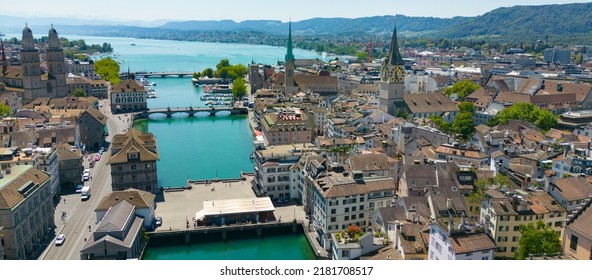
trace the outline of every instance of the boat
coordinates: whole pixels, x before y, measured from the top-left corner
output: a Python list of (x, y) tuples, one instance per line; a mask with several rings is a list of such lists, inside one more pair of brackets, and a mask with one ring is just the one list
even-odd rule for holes
[(158, 97), (154, 90), (151, 90), (147, 92), (147, 98), (158, 98)]
[(132, 46), (136, 46), (136, 44), (134, 43), (129, 44)]

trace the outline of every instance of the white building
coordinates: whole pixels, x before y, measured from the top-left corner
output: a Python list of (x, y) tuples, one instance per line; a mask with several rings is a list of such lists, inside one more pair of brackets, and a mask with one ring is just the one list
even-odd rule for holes
[(496, 245), (490, 235), (486, 233), (481, 229), (473, 229), (462, 222), (456, 229), (452, 219), (450, 219), (447, 226), (442, 224), (440, 221), (435, 222), (430, 225), (430, 234), (428, 256), (428, 260), (493, 260)]
[(326, 177), (315, 180), (312, 199), (312, 207), (310, 215), (311, 222), (317, 232), (319, 242), (326, 250), (330, 249), (331, 233), (335, 233), (346, 229), (350, 225), (355, 225), (361, 227), (367, 227), (371, 225), (372, 216), (375, 209), (382, 207), (388, 206), (395, 194), (395, 182), (393, 178), (387, 177), (379, 177), (363, 178), (360, 173), (350, 175), (349, 172), (338, 173), (332, 172)]

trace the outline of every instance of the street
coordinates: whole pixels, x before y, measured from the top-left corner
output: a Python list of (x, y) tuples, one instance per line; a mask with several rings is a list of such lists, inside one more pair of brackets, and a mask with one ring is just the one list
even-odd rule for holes
[[(54, 245), (54, 239), (50, 242), (45, 250), (38, 259), (57, 260), (80, 260), (80, 251), (85, 243), (85, 239), (91, 238), (91, 233), (97, 228), (94, 211), (103, 197), (112, 192), (111, 187), (111, 180), (110, 169), (107, 163), (110, 150), (106, 150), (100, 160), (96, 162), (93, 168), (90, 168), (92, 180), (84, 183), (91, 186), (91, 197), (86, 201), (81, 201), (79, 193), (63, 195), (61, 200), (55, 209), (55, 217), (56, 231), (54, 235), (65, 234), (66, 239), (63, 245), (59, 246)], [(126, 118), (123, 114), (114, 118), (110, 112), (108, 99), (98, 101), (104, 105), (99, 107), (100, 111), (108, 117), (107, 123), (109, 130), (109, 136), (105, 139), (110, 142), (114, 134), (124, 133), (130, 125), (130, 116)], [(85, 168), (89, 168), (89, 160), (85, 157), (83, 163)], [(62, 220), (62, 212), (66, 212), (65, 219)], [(89, 232), (89, 224), (91, 228), (91, 232)]]

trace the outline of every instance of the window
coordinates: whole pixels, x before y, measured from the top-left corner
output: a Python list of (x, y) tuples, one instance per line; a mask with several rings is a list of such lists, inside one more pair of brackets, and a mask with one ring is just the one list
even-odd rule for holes
[(517, 230), (518, 232), (520, 227), (518, 226), (514, 226), (513, 228), (513, 232), (514, 230), (516, 232)]
[(353, 212), (357, 211), (356, 210), (356, 206), (353, 206), (351, 210)]
[(513, 236), (512, 238), (512, 242), (517, 242), (519, 239), (519, 237), (517, 236)]
[(336, 217), (331, 217), (330, 222), (336, 222)]
[(347, 213), (348, 213), (350, 209), (348, 208), (350, 207), (346, 207), (344, 212)]
[(344, 221), (349, 221), (349, 216), (345, 216), (344, 219)]
[(359, 219), (364, 218), (364, 213), (360, 213), (358, 216), (358, 218), (361, 218)]
[(572, 234), (571, 236), (570, 243), (570, 249), (574, 251), (578, 250), (577, 249), (578, 238), (577, 236)]
[(336, 214), (336, 209), (331, 209), (331, 214)]
[(488, 257), (482, 257), (482, 260), (488, 260), (490, 258)]
[(517, 249), (517, 247), (511, 247), (511, 252), (515, 252)]

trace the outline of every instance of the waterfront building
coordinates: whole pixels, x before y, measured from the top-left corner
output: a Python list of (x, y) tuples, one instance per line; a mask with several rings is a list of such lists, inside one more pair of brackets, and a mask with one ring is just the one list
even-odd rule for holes
[(383, 60), (381, 74), (381, 79), (379, 82), (379, 91), (380, 109), (385, 112), (393, 116), (395, 116), (404, 110), (405, 106), (403, 98), (405, 94), (404, 86), (405, 74), (405, 64), (399, 51), (396, 28), (396, 23), (391, 40), (390, 46), (387, 57)]
[(145, 242), (142, 237), (143, 218), (135, 215), (136, 207), (126, 200), (122, 200), (108, 209), (90, 238), (86, 242), (80, 252), (80, 256), (81, 260), (122, 260), (139, 258)]
[(109, 156), (108, 162), (111, 166), (112, 186), (113, 191), (120, 191), (133, 188), (153, 193), (158, 193), (157, 168), (156, 162), (159, 158), (155, 137), (150, 133), (142, 133), (132, 127), (126, 134), (115, 135), (111, 144), (111, 152)]
[(139, 190), (132, 188), (122, 191), (115, 191), (102, 198), (99, 204), (95, 209), (96, 221), (98, 222), (102, 221), (110, 209), (123, 201), (125, 201), (134, 206), (134, 215), (143, 218), (143, 227), (147, 229), (153, 229), (154, 227), (156, 202), (156, 195), (149, 192)]
[(274, 215), (275, 208), (270, 198), (271, 197), (259, 197), (257, 198), (245, 198), (207, 201), (203, 201), (203, 208), (195, 214), (195, 221), (201, 225), (209, 226), (224, 225), (230, 225), (240, 223), (251, 223), (255, 224), (260, 223), (264, 223), (278, 221), (280, 217), (276, 218)]
[(145, 88), (140, 85), (134, 80), (129, 79), (120, 82), (119, 84), (113, 86), (110, 92), (110, 99), (111, 109), (113, 114), (136, 112), (147, 110), (147, 92)]
[(484, 232), (482, 227), (474, 225), (468, 225), (462, 218), (457, 227), (453, 219), (449, 219), (447, 225), (438, 220), (430, 224), (429, 244), (428, 255), (428, 260), (493, 260), (496, 246), (495, 242), (489, 234)]
[(580, 208), (570, 214), (566, 220), (562, 241), (563, 254), (569, 258), (580, 260), (592, 260), (592, 227), (590, 226), (592, 223), (592, 211), (590, 206), (592, 201), (592, 194), (589, 194), (587, 198), (580, 204)]
[(527, 197), (515, 195), (511, 197), (505, 196), (498, 191), (488, 191), (489, 198), (481, 203), (480, 224), (484, 225), (491, 234), (496, 243), (496, 251), (493, 255), (497, 258), (514, 258), (514, 252), (519, 248), (519, 240), (521, 235), (519, 231), (521, 225), (525, 225), (542, 221), (561, 236), (564, 220), (567, 216), (567, 211), (548, 194), (542, 192), (538, 193), (528, 194)]
[(307, 112), (298, 108), (279, 108), (276, 112), (272, 112), (264, 115), (260, 121), (263, 136), (267, 145), (284, 145), (306, 143), (311, 143), (314, 136), (314, 121), (311, 115)]
[(49, 184), (51, 178), (48, 174), (29, 165), (2, 166), (0, 182), (0, 243), (4, 249), (3, 259), (28, 259), (33, 252), (41, 247), (40, 241), (55, 227), (53, 202)]
[(56, 146), (56, 151), (58, 159), (59, 179), (60, 186), (64, 189), (71, 189), (75, 187), (81, 183), (81, 176), (84, 168), (82, 155), (79, 149), (68, 144), (62, 144)]
[(296, 147), (292, 145), (283, 145), (279, 146), (269, 146), (262, 150), (256, 150), (254, 153), (254, 162), (256, 190), (259, 195), (269, 196), (272, 200), (287, 199), (291, 198), (291, 192), (290, 169), (300, 158), (306, 152), (312, 152), (316, 150), (312, 145), (301, 147)]

